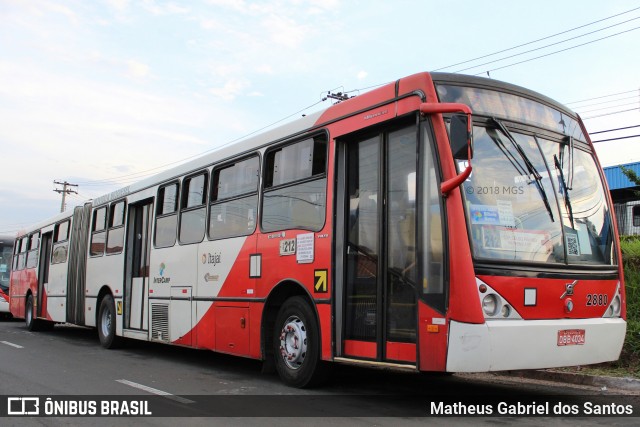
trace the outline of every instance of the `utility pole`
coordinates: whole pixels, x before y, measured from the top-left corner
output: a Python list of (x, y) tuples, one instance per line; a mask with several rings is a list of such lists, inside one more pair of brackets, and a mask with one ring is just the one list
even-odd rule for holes
[(69, 183), (65, 180), (64, 182), (54, 181), (54, 184), (61, 185), (64, 187), (61, 189), (55, 189), (52, 191), (63, 194), (62, 195), (61, 209), (60, 212), (64, 212), (66, 208), (65, 199), (66, 199), (66, 195), (69, 194), (73, 193), (78, 194), (77, 191), (67, 188), (70, 187), (78, 187), (78, 185)]

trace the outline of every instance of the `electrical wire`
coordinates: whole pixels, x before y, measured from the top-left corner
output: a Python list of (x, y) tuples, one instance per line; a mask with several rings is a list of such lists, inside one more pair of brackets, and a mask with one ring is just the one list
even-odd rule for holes
[(635, 101), (635, 102), (619, 104), (614, 105), (606, 107), (602, 107), (588, 110), (579, 110), (578, 112), (581, 114), (597, 111), (605, 110), (613, 108), (617, 108), (627, 106), (634, 105), (638, 105), (638, 106), (640, 110), (640, 105), (639, 101)]
[(493, 63), (502, 61), (508, 59), (544, 49), (553, 46), (560, 44), (596, 33), (617, 26), (639, 19), (640, 17), (636, 17), (601, 29), (596, 30), (577, 36), (573, 37), (553, 43), (533, 49), (522, 52), (494, 60), (455, 71), (455, 73), (458, 73)]
[(604, 142), (611, 141), (626, 139), (635, 138), (640, 137), (640, 134), (636, 135), (624, 136), (620, 137), (612, 138), (600, 140), (592, 141), (594, 143)]
[(492, 69), (484, 71), (480, 73), (475, 74), (476, 76), (510, 67), (542, 58), (573, 49), (600, 41), (619, 35), (623, 34), (640, 29), (640, 27), (634, 27), (634, 28), (616, 33), (597, 39), (587, 42), (583, 43), (563, 49), (528, 59)]
[(578, 101), (566, 102), (565, 105), (567, 105), (584, 102), (599, 99), (605, 98), (613, 96), (625, 94), (634, 92), (638, 92), (640, 95), (640, 89), (632, 89), (634, 90), (630, 90), (611, 94), (585, 99)]
[(153, 175), (157, 170), (164, 170), (171, 166), (196, 158), (200, 157), (205, 154), (222, 148), (251, 136), (314, 107), (323, 102), (322, 100), (310, 105), (274, 122), (240, 137), (194, 155), (156, 167), (130, 174), (123, 175), (113, 178), (101, 180), (76, 181), (78, 185), (89, 186), (105, 186), (120, 185), (135, 182), (145, 177)]
[(457, 63), (433, 70), (434, 71), (439, 71), (443, 70), (467, 63), (482, 59), (502, 53), (535, 43), (564, 34), (601, 22), (638, 10), (640, 7), (638, 7), (633, 9), (598, 20), (567, 30), (557, 33), (532, 41), (485, 55), (468, 60)]
[(583, 121), (595, 118), (607, 116), (612, 115), (619, 114), (632, 111), (638, 111), (637, 107), (633, 109), (629, 109), (615, 112), (603, 114), (598, 115), (589, 117), (582, 118)]
[(589, 132), (590, 135), (605, 133), (616, 131), (623, 130), (640, 127), (640, 125), (635, 125), (631, 126), (628, 126), (614, 129), (602, 130), (604, 131)]

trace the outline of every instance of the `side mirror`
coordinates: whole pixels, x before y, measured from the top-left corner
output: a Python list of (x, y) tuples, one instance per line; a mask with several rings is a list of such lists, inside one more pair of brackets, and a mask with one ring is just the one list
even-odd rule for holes
[[(446, 197), (450, 191), (460, 186), (470, 175), (472, 171), (471, 161), (472, 155), (472, 127), (471, 110), (469, 106), (459, 103), (422, 103), (420, 106), (420, 113), (425, 114), (462, 113), (452, 116), (449, 135), (450, 133), (451, 148), (454, 159), (462, 159), (468, 161), (468, 165), (465, 169), (457, 175), (449, 178), (442, 182), (440, 190), (442, 195)], [(466, 156), (464, 153), (466, 149)]]
[(451, 148), (454, 159), (463, 160), (470, 160), (473, 156), (472, 136), (469, 130), (470, 128), (469, 117), (466, 115), (460, 114), (456, 114), (452, 116), (450, 124), (450, 136)]

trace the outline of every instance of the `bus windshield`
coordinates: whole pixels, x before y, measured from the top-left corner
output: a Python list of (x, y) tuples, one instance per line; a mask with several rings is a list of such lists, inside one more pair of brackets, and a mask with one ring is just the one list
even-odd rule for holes
[[(473, 172), (463, 185), (463, 193), (474, 258), (482, 260), (568, 264), (611, 265), (615, 262), (613, 255), (613, 233), (611, 216), (601, 179), (594, 159), (587, 145), (572, 138), (584, 139), (575, 120), (556, 110), (530, 100), (517, 101), (517, 96), (509, 94), (504, 97), (513, 105), (520, 105), (521, 117), (515, 110), (506, 115), (502, 105), (495, 101), (502, 98), (487, 90), (481, 91), (492, 94), (489, 100), (482, 99), (482, 93), (475, 89), (469, 89), (475, 96), (463, 96), (465, 87), (454, 90), (439, 90), (440, 95), (455, 93), (455, 102), (460, 102), (461, 97), (470, 102), (472, 110), (488, 117), (481, 123), (474, 126), (474, 147)], [(554, 127), (547, 124), (544, 131), (537, 129), (546, 123), (555, 123)], [(557, 126), (556, 117), (563, 122), (562, 130)], [(466, 164), (460, 160), (458, 166), (461, 171)], [(508, 115), (509, 123), (501, 120)]]
[(12, 244), (4, 244), (4, 242), (0, 242), (0, 288), (4, 293), (8, 292), (9, 287), (10, 271), (12, 255), (13, 248)]

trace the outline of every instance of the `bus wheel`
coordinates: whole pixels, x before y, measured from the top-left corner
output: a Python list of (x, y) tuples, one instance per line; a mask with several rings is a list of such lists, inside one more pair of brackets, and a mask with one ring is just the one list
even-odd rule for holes
[(25, 323), (27, 330), (32, 331), (38, 331), (38, 323), (34, 316), (34, 308), (33, 299), (32, 295), (28, 295), (25, 307)]
[(274, 353), (277, 371), (282, 380), (288, 385), (299, 388), (312, 387), (324, 379), (325, 364), (320, 360), (320, 349), (319, 328), (314, 314), (308, 303), (301, 297), (296, 296), (288, 299), (282, 306), (277, 316), (274, 333)]
[(102, 300), (100, 305), (98, 319), (98, 326), (97, 324), (99, 339), (103, 348), (110, 349), (115, 348), (119, 346), (121, 340), (116, 335), (116, 317), (114, 301), (112, 295), (106, 295)]

